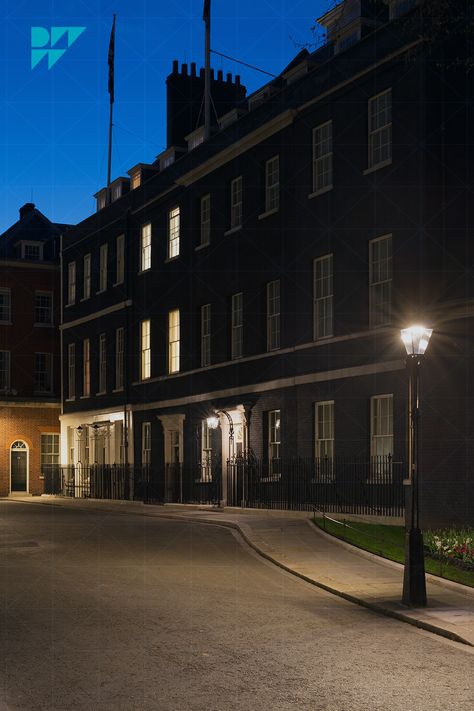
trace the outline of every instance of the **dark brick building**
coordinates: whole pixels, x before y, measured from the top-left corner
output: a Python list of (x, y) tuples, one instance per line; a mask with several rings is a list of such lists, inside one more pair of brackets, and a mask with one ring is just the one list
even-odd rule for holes
[[(473, 439), (471, 343), (473, 290), (471, 238), (472, 208), (471, 77), (464, 72), (462, 32), (438, 36), (417, 2), (346, 0), (319, 20), (327, 31), (327, 43), (313, 53), (302, 50), (281, 75), (247, 98), (238, 78), (218, 73), (211, 86), (218, 117), (208, 142), (197, 118), (202, 100), (202, 76), (175, 63), (168, 79), (168, 148), (150, 164), (140, 164), (113, 183), (112, 204), (105, 206), (106, 190), (98, 191), (98, 211), (69, 232), (63, 249), (63, 462), (150, 463), (157, 472), (174, 463), (198, 466), (198, 481), (210, 480), (229, 455), (251, 454), (264, 463), (267, 480), (277, 480), (283, 458), (390, 457), (400, 462), (406, 459), (407, 379), (399, 328), (421, 320), (435, 329), (423, 371), (422, 512), (426, 522), (473, 521), (471, 443)], [(165, 498), (176, 498), (175, 467), (169, 466)], [(220, 428), (210, 429), (206, 418), (218, 411)], [(224, 476), (223, 499), (232, 501)]]
[(19, 220), (0, 237), (0, 497), (16, 493), (43, 494), (42, 466), (59, 462), (60, 366), (59, 325), (60, 305), (60, 269), (59, 265), (60, 235), (69, 225), (51, 223), (32, 203), (27, 203), (20, 210)]

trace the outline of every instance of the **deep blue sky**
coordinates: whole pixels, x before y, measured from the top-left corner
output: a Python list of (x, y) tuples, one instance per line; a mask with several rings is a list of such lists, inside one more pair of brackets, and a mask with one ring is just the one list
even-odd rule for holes
[[(19, 205), (31, 200), (53, 221), (77, 223), (94, 210), (93, 193), (106, 183), (108, 102), (107, 85), (107, 53), (113, 12), (117, 13), (114, 123), (116, 123), (112, 177), (122, 174), (139, 161), (151, 162), (165, 146), (165, 77), (170, 73), (173, 59), (202, 64), (203, 46), (202, 0), (0, 0), (0, 234), (17, 219)], [(300, 43), (315, 41), (311, 29), (315, 19), (331, 5), (330, 0), (212, 0), (212, 48), (278, 74), (299, 50), (291, 38)], [(45, 58), (34, 70), (30, 69), (30, 26), (86, 26), (86, 30), (52, 69), (48, 71)], [(250, 92), (267, 81), (263, 75), (214, 56), (213, 67), (239, 74)]]

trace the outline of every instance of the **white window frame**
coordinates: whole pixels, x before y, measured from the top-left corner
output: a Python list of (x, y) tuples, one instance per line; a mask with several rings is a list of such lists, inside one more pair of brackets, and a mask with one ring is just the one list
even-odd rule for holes
[(333, 468), (335, 437), (335, 404), (334, 400), (316, 401), (314, 412), (315, 434), (315, 456), (317, 469), (316, 476), (317, 480), (329, 481), (333, 481)]
[[(393, 420), (393, 394), (384, 394), (372, 396), (370, 400), (370, 452), (371, 456), (370, 479), (373, 481), (390, 480), (392, 475), (394, 437)], [(388, 412), (382, 412), (382, 408), (388, 406)]]
[(178, 257), (180, 253), (180, 206), (176, 206), (168, 211), (168, 260), (174, 259)]
[(131, 176), (131, 180), (130, 182), (131, 186), (131, 190), (133, 190), (141, 186), (141, 170), (136, 170)]
[(83, 339), (83, 397), (89, 397), (91, 392), (90, 385), (90, 338)]
[(200, 473), (201, 475), (199, 481), (204, 482), (211, 482), (213, 479), (213, 450), (212, 446), (213, 430), (207, 425), (207, 418), (201, 422), (201, 468)]
[(211, 224), (211, 194), (206, 194), (200, 198), (200, 246), (206, 246), (210, 244)]
[[(49, 291), (35, 291), (35, 306), (34, 321), (35, 325), (46, 326), (53, 326), (53, 292)], [(49, 305), (43, 305), (37, 303), (37, 298), (48, 297), (49, 299)], [(38, 319), (38, 313), (46, 313), (47, 319), (42, 316)]]
[(141, 435), (141, 462), (142, 466), (148, 467), (151, 463), (151, 422), (142, 422)]
[[(392, 281), (393, 277), (392, 266), (392, 256), (393, 252), (392, 239), (392, 235), (388, 234), (369, 241), (369, 324), (370, 328), (376, 328), (391, 325), (392, 299)], [(388, 246), (388, 256), (383, 258), (375, 259), (375, 252), (383, 242)]]
[(313, 128), (312, 137), (313, 161), (313, 195), (317, 195), (328, 191), (333, 188), (333, 150), (332, 119), (322, 124)]
[(115, 284), (118, 285), (124, 283), (125, 273), (125, 234), (121, 234), (116, 237), (116, 279)]
[[(40, 465), (42, 471), (44, 466), (50, 466), (59, 464), (60, 448), (60, 434), (56, 433), (42, 432), (40, 435)], [(51, 438), (50, 440), (46, 440), (46, 438)]]
[(211, 365), (211, 304), (201, 305), (201, 367), (207, 367)]
[[(28, 259), (31, 261), (43, 261), (43, 244), (35, 241), (21, 240), (21, 257), (24, 259)], [(38, 257), (33, 259), (26, 254), (28, 247), (32, 247), (36, 250), (38, 250)]]
[(242, 227), (243, 219), (243, 181), (242, 176), (238, 176), (231, 181), (230, 188), (230, 229), (237, 229)]
[(150, 319), (146, 319), (140, 322), (140, 380), (148, 380), (151, 376), (151, 323)]
[(68, 300), (67, 305), (71, 305), (75, 304), (76, 298), (76, 262), (72, 261), (68, 263)]
[(12, 320), (12, 310), (11, 289), (6, 287), (5, 288), (1, 287), (0, 290), (0, 296), (5, 297), (5, 306), (2, 306), (2, 311), (6, 312), (2, 315), (6, 316), (6, 318), (0, 318), (0, 323), (5, 324), (10, 324)]
[(231, 308), (231, 329), (231, 359), (234, 360), (241, 358), (243, 354), (243, 292), (239, 292), (232, 295)]
[(280, 283), (279, 279), (267, 283), (266, 292), (267, 310), (267, 351), (279, 350), (281, 341), (281, 326)]
[[(392, 160), (392, 90), (389, 88), (368, 99), (368, 169), (371, 170), (390, 164)], [(388, 108), (381, 108), (381, 104), (384, 97), (388, 97)], [(377, 158), (377, 151), (382, 155)], [(383, 146), (387, 147), (385, 150)]]
[(0, 392), (8, 392), (11, 387), (11, 352), (6, 350), (0, 350), (0, 365), (5, 365), (0, 370), (1, 375), (0, 376)]
[(98, 394), (102, 394), (106, 393), (107, 389), (107, 364), (106, 341), (106, 333), (99, 334), (99, 369), (98, 386), (99, 384)]
[(91, 294), (91, 254), (89, 253), (84, 255), (83, 260), (83, 299), (85, 300), (90, 298)]
[(69, 343), (68, 346), (68, 399), (71, 400), (75, 399), (76, 390), (75, 385), (75, 343)]
[(276, 155), (266, 161), (265, 166), (265, 213), (277, 211), (279, 208), (280, 173), (279, 160), (279, 155)]
[(151, 269), (152, 259), (152, 225), (149, 221), (141, 226), (140, 239), (140, 274)]
[(268, 411), (267, 416), (268, 438), (267, 445), (268, 467), (268, 474), (271, 479), (279, 479), (281, 476), (281, 468), (280, 464), (281, 458), (281, 410), (278, 409)]
[(106, 291), (107, 287), (108, 273), (107, 275), (108, 259), (108, 243), (104, 243), (100, 245), (99, 256), (99, 287), (98, 294)]
[(334, 298), (333, 289), (334, 274), (333, 263), (333, 254), (331, 253), (314, 259), (313, 264), (313, 339), (317, 340), (334, 336), (334, 317), (333, 302)]
[(125, 332), (124, 327), (119, 327), (116, 329), (115, 346), (115, 389), (118, 391), (124, 389), (124, 365), (125, 343)]
[(179, 372), (180, 368), (180, 313), (179, 309), (173, 309), (168, 314), (168, 373), (171, 374)]

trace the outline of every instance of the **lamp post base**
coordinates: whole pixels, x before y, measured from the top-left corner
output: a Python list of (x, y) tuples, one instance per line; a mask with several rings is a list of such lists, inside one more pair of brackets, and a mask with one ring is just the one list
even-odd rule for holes
[(405, 559), (402, 602), (406, 605), (421, 607), (427, 605), (424, 560), (423, 536), (421, 530), (417, 528), (413, 528), (406, 531), (405, 548)]

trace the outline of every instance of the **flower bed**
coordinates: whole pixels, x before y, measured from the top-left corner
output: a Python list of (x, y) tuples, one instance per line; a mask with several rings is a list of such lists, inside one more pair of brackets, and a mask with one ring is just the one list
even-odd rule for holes
[(429, 555), (439, 560), (449, 562), (467, 570), (474, 570), (474, 529), (446, 529), (447, 530), (424, 531), (424, 538), (425, 549)]

